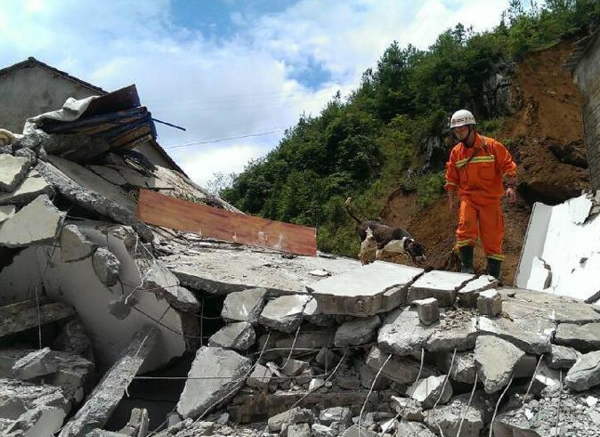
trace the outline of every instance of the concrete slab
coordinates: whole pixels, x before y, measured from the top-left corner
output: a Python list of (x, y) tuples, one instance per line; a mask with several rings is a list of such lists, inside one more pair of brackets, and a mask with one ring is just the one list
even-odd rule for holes
[(600, 312), (591, 305), (585, 303), (578, 299), (569, 297), (530, 290), (518, 289), (509, 289), (503, 288), (498, 291), (510, 290), (514, 292), (514, 298), (504, 299), (503, 310), (512, 317), (527, 315), (533, 315), (542, 317), (553, 322), (581, 324), (596, 322), (600, 322)]
[(590, 323), (581, 325), (577, 325), (568, 323), (561, 323), (558, 326), (555, 338), (555, 342), (557, 345), (568, 346), (576, 349), (582, 352), (587, 352), (600, 349), (600, 323)]
[(21, 157), (16, 157), (9, 154), (0, 154), (0, 191), (9, 192), (14, 190), (19, 183), (24, 177), (31, 164), (31, 163), (27, 158)]
[(236, 321), (247, 322), (256, 325), (265, 303), (265, 298), (267, 291), (265, 288), (252, 288), (243, 291), (230, 293), (226, 296), (221, 314), (222, 318), (227, 321)]
[[(392, 380), (401, 384), (412, 384), (419, 373), (420, 363), (408, 358), (392, 356), (384, 367), (384, 364), (388, 358), (389, 354), (374, 346), (370, 351), (366, 359), (366, 364), (378, 373), (381, 368), (381, 374)], [(428, 377), (436, 374), (437, 372), (425, 365), (421, 372), (421, 377)]]
[(477, 299), (481, 291), (497, 288), (499, 282), (494, 277), (487, 275), (483, 275), (469, 282), (458, 291), (458, 298), (461, 305), (466, 307), (475, 308), (477, 307)]
[(87, 168), (99, 176), (106, 180), (112, 184), (120, 186), (125, 186), (128, 182), (118, 171), (111, 167), (107, 166), (88, 166)]
[(407, 286), (423, 273), (423, 269), (378, 261), (339, 275), (328, 278), (307, 287), (314, 295), (322, 314), (341, 314), (359, 316), (366, 316), (388, 311), (405, 302), (405, 297)]
[(425, 423), (431, 431), (438, 435), (440, 428), (444, 436), (457, 436), (462, 420), (462, 426), (460, 435), (463, 437), (476, 437), (480, 436), (480, 431), (485, 427), (484, 413), (478, 403), (474, 402), (469, 405), (469, 394), (454, 397), (447, 405), (440, 406), (433, 410), (426, 411)]
[[(94, 364), (81, 356), (71, 353), (56, 351), (50, 351), (42, 358), (44, 362), (35, 361), (33, 362), (42, 365), (33, 370), (39, 375), (44, 375), (43, 382), (49, 385), (60, 387), (64, 396), (75, 405), (81, 402), (85, 394), (91, 390), (95, 374)], [(20, 350), (0, 350), (0, 376), (15, 379), (23, 379), (36, 378), (34, 374), (27, 375), (20, 372), (19, 363), (26, 361), (30, 363), (38, 355), (40, 350), (18, 349)], [(29, 365), (27, 370), (32, 370)]]
[(16, 212), (16, 206), (14, 205), (3, 205), (5, 206), (0, 206), (0, 224), (13, 217)]
[(36, 170), (31, 170), (25, 179), (13, 190), (9, 192), (0, 192), (0, 205), (25, 205), (40, 195), (45, 194), (50, 197), (54, 197), (54, 190)]
[(382, 322), (379, 316), (375, 315), (362, 319), (358, 319), (342, 323), (335, 332), (334, 343), (336, 347), (353, 346), (370, 343)]
[[(190, 417), (195, 418), (231, 399), (244, 384), (244, 377), (251, 368), (251, 360), (241, 356), (234, 351), (217, 348), (203, 347), (198, 350), (188, 376), (200, 379), (188, 379), (177, 406), (177, 412), (184, 418)], [(205, 376), (216, 377), (215, 379), (201, 379)]]
[(548, 363), (551, 368), (556, 369), (568, 369), (572, 367), (578, 359), (580, 355), (575, 349), (569, 347), (557, 345), (553, 344), (551, 353), (549, 357)]
[(51, 157), (52, 162), (45, 162), (39, 161), (35, 169), (64, 197), (75, 204), (113, 220), (118, 223), (132, 226), (144, 242), (152, 241), (154, 235), (148, 226), (137, 219), (135, 215), (135, 204), (120, 187), (113, 185), (90, 171), (72, 162), (55, 156)]
[(243, 352), (249, 349), (256, 341), (256, 335), (253, 326), (246, 322), (236, 322), (228, 325), (218, 331), (209, 338), (208, 345), (210, 347), (219, 347), (232, 349)]
[(299, 295), (281, 296), (270, 301), (266, 304), (261, 313), (259, 320), (260, 324), (280, 331), (289, 333), (293, 332), (302, 324), (303, 312), (307, 304), (312, 298), (309, 294), (305, 295)]
[(23, 247), (35, 244), (41, 244), (53, 241), (57, 236), (66, 214), (57, 209), (46, 195), (41, 195), (29, 204), (24, 207), (11, 218), (0, 225), (0, 246), (11, 247)]
[[(453, 353), (448, 352), (441, 355), (437, 365), (445, 372), (450, 372), (450, 378), (455, 381), (469, 384), (473, 384), (475, 380), (477, 369), (474, 359), (474, 355), (472, 351), (465, 352), (458, 352), (454, 359), (454, 363), (452, 364), (452, 358)], [(450, 369), (451, 364), (453, 369)]]
[(432, 297), (437, 298), (440, 307), (445, 307), (452, 306), (456, 299), (458, 290), (465, 286), (467, 282), (472, 280), (476, 277), (470, 274), (441, 271), (434, 270), (426, 273), (413, 284), (409, 287), (407, 301), (411, 302)]
[(483, 335), (478, 337), (474, 354), (475, 362), (478, 368), (478, 374), (481, 381), (483, 382), (486, 393), (493, 393), (499, 391), (509, 383), (512, 374), (521, 359), (525, 356), (524, 352), (509, 342), (496, 337), (487, 335)]
[(382, 326), (379, 331), (377, 339), (378, 344), (382, 351), (401, 356), (406, 356), (418, 353), (424, 348), (428, 339), (435, 329), (439, 322), (433, 324), (428, 326), (421, 323), (416, 308), (406, 307), (404, 308), (395, 310), (388, 314)]
[(96, 386), (93, 392), (76, 414), (64, 427), (58, 437), (83, 437), (89, 432), (96, 428), (103, 428), (121, 400), (133, 378), (138, 372), (144, 361), (156, 344), (159, 332), (156, 328), (149, 326), (139, 331), (132, 339), (120, 358), (104, 376), (100, 383)]
[(44, 325), (58, 321), (66, 320), (75, 316), (76, 312), (72, 307), (59, 303), (48, 303), (41, 300), (38, 312), (38, 302), (34, 299), (0, 307), (0, 337), (6, 336), (21, 332), (36, 327), (40, 324)]
[(71, 408), (69, 401), (64, 397), (60, 388), (49, 385), (35, 385), (11, 379), (0, 379), (0, 404), (5, 415), (9, 420), (2, 435), (13, 436), (52, 436), (61, 428), (65, 419)]
[(91, 256), (97, 247), (87, 239), (75, 224), (68, 224), (64, 226), (60, 235), (61, 261), (68, 262), (78, 261)]
[(58, 369), (58, 363), (52, 359), (50, 347), (45, 348), (33, 351), (22, 357), (14, 363), (12, 368), (13, 374), (17, 379), (24, 380), (32, 379), (40, 376), (44, 376), (57, 371)]
[(431, 376), (427, 378), (420, 379), (414, 383), (408, 388), (407, 393), (413, 400), (420, 402), (424, 409), (429, 409), (437, 402), (441, 405), (445, 404), (449, 401), (453, 394), (451, 382), (444, 383), (446, 379), (446, 375), (441, 375), (439, 376)]
[(307, 286), (322, 279), (308, 273), (316, 268), (323, 268), (335, 274), (343, 273), (360, 265), (357, 261), (343, 258), (293, 257), (285, 257), (280, 253), (246, 247), (231, 248), (226, 244), (214, 244), (209, 248), (188, 244), (187, 247), (177, 246), (175, 254), (160, 258), (178, 278), (182, 285), (193, 290), (207, 292), (213, 294), (227, 294), (253, 288), (264, 288), (271, 292), (282, 294), (293, 292), (305, 292)]
[[(479, 329), (482, 334), (487, 334), (496, 336), (510, 342), (527, 353), (534, 354), (538, 354), (546, 353), (551, 351), (551, 341), (554, 331), (554, 327), (553, 323), (546, 319), (529, 315), (531, 316), (515, 317), (508, 318), (500, 317), (495, 318), (481, 317), (479, 320)], [(505, 303), (504, 307), (505, 311), (509, 305)]]

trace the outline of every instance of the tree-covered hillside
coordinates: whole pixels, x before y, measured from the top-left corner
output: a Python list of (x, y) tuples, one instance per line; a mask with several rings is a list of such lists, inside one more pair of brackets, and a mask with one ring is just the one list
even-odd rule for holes
[(479, 129), (492, 136), (506, 110), (489, 96), (489, 80), (500, 68), (510, 68), (511, 63), (522, 59), (528, 52), (549, 46), (568, 35), (589, 34), (600, 23), (600, 3), (596, 0), (547, 0), (544, 5), (524, 8), (519, 0), (512, 0), (498, 27), (489, 32), (475, 33), (460, 24), (440, 35), (429, 50), (423, 51), (410, 46), (403, 48), (394, 42), (387, 48), (375, 68), (367, 70), (358, 89), (345, 99), (335, 95), (318, 117), (302, 117), (296, 126), (288, 131), (278, 147), (263, 158), (249, 164), (244, 172), (234, 177), (232, 186), (220, 192), (224, 198), (245, 212), (273, 219), (318, 227), (319, 250), (354, 256), (358, 248), (354, 226), (344, 210), (344, 201), (349, 195), (355, 199), (355, 208), (366, 218), (377, 218), (390, 192), (399, 188), (417, 191), (419, 205), (424, 208), (443, 194), (443, 156), (436, 159), (426, 152), (431, 142), (447, 152), (452, 144), (447, 135), (447, 122), (451, 112), (463, 107), (472, 108), (479, 119)]

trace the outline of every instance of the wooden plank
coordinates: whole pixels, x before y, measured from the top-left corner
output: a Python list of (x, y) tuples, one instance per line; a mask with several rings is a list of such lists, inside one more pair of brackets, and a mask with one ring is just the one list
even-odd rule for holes
[(183, 231), (196, 232), (205, 237), (263, 247), (301, 255), (316, 256), (316, 229), (308, 227), (250, 216), (178, 199), (147, 190), (140, 190), (137, 214), (139, 219), (147, 223)]
[(84, 113), (82, 117), (88, 117), (110, 113), (134, 108), (140, 106), (140, 101), (135, 84), (128, 86), (104, 95), (96, 99), (92, 100), (87, 109)]

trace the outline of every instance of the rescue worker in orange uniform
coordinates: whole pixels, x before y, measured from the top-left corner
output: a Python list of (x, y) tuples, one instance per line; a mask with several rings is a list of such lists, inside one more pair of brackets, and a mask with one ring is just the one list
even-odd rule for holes
[(504, 221), (501, 202), (503, 195), (507, 196), (509, 203), (516, 202), (516, 165), (509, 151), (499, 142), (491, 138), (487, 138), (479, 134), (474, 127), (476, 123), (472, 113), (463, 109), (454, 113), (451, 119), (450, 127), (459, 142), (451, 151), (445, 174), (449, 208), (454, 212), (459, 199), (459, 222), (456, 234), (456, 245), (461, 261), (461, 272), (474, 273), (473, 259), (474, 247), (479, 235), (487, 258), (487, 273), (499, 279), (503, 257), (502, 245), (504, 229)]

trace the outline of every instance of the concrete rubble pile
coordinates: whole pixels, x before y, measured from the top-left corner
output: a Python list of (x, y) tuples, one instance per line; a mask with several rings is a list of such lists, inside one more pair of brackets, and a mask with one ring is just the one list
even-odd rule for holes
[[(573, 298), (499, 286), (493, 278), (423, 269), (381, 262), (363, 266), (353, 260), (328, 256), (304, 257), (206, 239), (195, 234), (175, 232), (141, 223), (135, 215), (137, 189), (147, 188), (233, 210), (231, 206), (205, 192), (175, 170), (137, 164), (112, 151), (83, 164), (48, 153), (46, 145), (56, 146), (61, 139), (38, 130), (0, 148), (0, 434), (8, 436), (193, 436), (197, 435), (368, 436), (480, 436), (492, 429), (495, 436), (600, 436), (600, 314), (595, 307)], [(135, 405), (135, 384), (156, 387), (162, 381), (177, 389), (176, 400), (151, 402), (146, 398)]]

